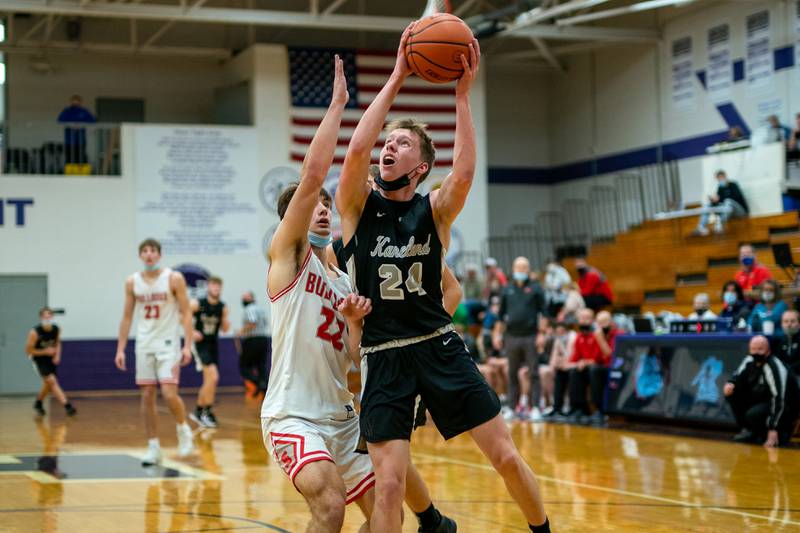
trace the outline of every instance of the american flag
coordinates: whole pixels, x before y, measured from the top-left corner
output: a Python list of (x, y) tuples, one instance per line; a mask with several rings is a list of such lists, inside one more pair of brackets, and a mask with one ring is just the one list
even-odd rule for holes
[[(330, 101), (333, 76), (333, 56), (337, 53), (343, 60), (350, 98), (342, 120), (334, 162), (334, 166), (342, 164), (352, 134), (363, 113), (389, 78), (395, 62), (396, 52), (338, 49), (289, 48), (292, 105), (291, 112), (291, 160), (302, 162), (316, 129), (323, 117)], [(442, 85), (432, 84), (412, 75), (406, 80), (387, 117), (387, 121), (397, 118), (411, 117), (426, 123), (436, 148), (435, 171), (443, 172), (448, 170), (452, 165), (456, 118), (454, 84)], [(372, 162), (377, 164), (381, 145), (386, 137), (382, 134), (372, 153)]]

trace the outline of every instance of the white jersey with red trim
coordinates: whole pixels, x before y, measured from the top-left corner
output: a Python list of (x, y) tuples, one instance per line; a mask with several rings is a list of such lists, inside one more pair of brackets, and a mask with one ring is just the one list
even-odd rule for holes
[(352, 364), (347, 352), (345, 334), (345, 320), (337, 308), (342, 299), (352, 292), (352, 286), (347, 275), (334, 267), (330, 267), (340, 276), (334, 280), (329, 277), (322, 263), (310, 249), (299, 272), (291, 284), (270, 298), (271, 302), (272, 348), (272, 363), (267, 392), (262, 405), (261, 418), (299, 417), (309, 420), (342, 420), (355, 417), (353, 397), (347, 386), (347, 372)]
[(154, 282), (145, 281), (140, 272), (136, 272), (133, 276), (133, 291), (135, 299), (135, 312), (137, 325), (136, 334), (136, 352), (159, 352), (175, 350), (179, 347), (179, 338), (180, 316), (177, 301), (170, 287), (170, 276), (173, 271), (168, 268), (164, 268)]

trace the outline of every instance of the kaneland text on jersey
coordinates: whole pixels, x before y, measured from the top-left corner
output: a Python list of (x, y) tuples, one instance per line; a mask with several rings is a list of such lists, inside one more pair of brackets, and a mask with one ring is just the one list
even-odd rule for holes
[(391, 237), (381, 236), (376, 237), (377, 244), (370, 254), (371, 257), (396, 258), (402, 258), (418, 256), (425, 256), (430, 254), (430, 248), (431, 234), (428, 232), (427, 241), (423, 244), (415, 243), (415, 238), (412, 234), (407, 245), (401, 246), (387, 245)]

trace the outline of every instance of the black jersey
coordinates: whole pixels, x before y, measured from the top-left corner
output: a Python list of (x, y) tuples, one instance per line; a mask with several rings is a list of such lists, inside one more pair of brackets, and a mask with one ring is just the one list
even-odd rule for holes
[(332, 248), (337, 261), (337, 265), (340, 270), (346, 270), (346, 260), (347, 260), (344, 247), (342, 238), (338, 238), (332, 242)]
[(55, 325), (51, 326), (50, 330), (46, 330), (40, 323), (34, 327), (34, 329), (37, 335), (37, 340), (34, 348), (38, 350), (56, 346), (59, 338), (59, 328)]
[(443, 248), (436, 229), (429, 196), (415, 195), (411, 200), (403, 202), (388, 200), (373, 190), (368, 197), (353, 239), (345, 246), (346, 266), (358, 293), (372, 299), (372, 311), (365, 319), (361, 346), (374, 346), (389, 341), (428, 335), (451, 322), (451, 318), (443, 308), (442, 290)]
[(218, 333), (221, 325), (223, 309), (225, 304), (219, 300), (216, 304), (210, 304), (207, 298), (201, 298), (199, 302), (198, 310), (194, 313), (195, 322), (194, 329), (200, 332), (204, 337), (198, 344), (216, 343), (218, 337)]

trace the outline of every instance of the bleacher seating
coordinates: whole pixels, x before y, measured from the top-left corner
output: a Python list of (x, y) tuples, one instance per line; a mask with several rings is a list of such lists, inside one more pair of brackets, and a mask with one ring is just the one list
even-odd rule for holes
[[(601, 270), (610, 281), (615, 295), (614, 308), (655, 312), (669, 310), (686, 315), (692, 312), (692, 296), (699, 292), (708, 292), (715, 312), (722, 306), (720, 290), (724, 282), (731, 279), (740, 267), (738, 263), (738, 248), (741, 243), (749, 242), (755, 246), (759, 261), (770, 269), (777, 280), (785, 283), (790, 279), (781, 268), (775, 265), (770, 247), (772, 243), (788, 242), (794, 251), (800, 250), (800, 220), (797, 212), (729, 221), (724, 234), (699, 237), (690, 235), (697, 223), (697, 217), (658, 221), (647, 221), (636, 228), (616, 236), (612, 242), (592, 245), (587, 258), (589, 264)], [(575, 271), (571, 261), (566, 261), (565, 265), (575, 276)]]

